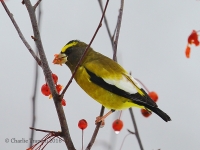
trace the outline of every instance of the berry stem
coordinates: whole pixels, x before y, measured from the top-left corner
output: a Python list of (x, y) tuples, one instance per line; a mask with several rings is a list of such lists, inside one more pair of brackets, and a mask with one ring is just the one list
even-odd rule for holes
[(82, 150), (83, 150), (83, 136), (84, 132), (82, 128), (82, 130)]
[(120, 111), (119, 120), (120, 120), (122, 114), (122, 110)]
[(130, 134), (127, 134), (124, 138), (120, 147), (120, 150), (121, 150), (125, 140), (129, 135), (133, 135), (129, 133)]
[(135, 78), (135, 80), (136, 80), (143, 86), (145, 90), (149, 93), (149, 90), (148, 89), (139, 79)]

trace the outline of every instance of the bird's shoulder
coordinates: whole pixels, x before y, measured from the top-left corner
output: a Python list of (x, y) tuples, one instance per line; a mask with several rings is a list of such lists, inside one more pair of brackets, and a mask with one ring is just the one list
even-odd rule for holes
[(126, 70), (122, 67), (119, 64), (108, 57), (101, 54), (97, 52), (93, 51), (91, 52), (90, 52), (82, 65), (84, 67), (88, 70), (95, 74), (96, 75), (102, 78), (107, 79), (121, 79), (123, 75), (123, 74), (127, 74)]

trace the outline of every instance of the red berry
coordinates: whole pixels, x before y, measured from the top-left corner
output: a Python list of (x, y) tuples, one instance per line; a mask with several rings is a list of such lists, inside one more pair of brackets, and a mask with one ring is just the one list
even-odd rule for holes
[(189, 58), (190, 56), (191, 49), (190, 46), (187, 46), (185, 52), (186, 57)]
[(62, 106), (66, 106), (66, 102), (63, 98), (61, 102)]
[(197, 47), (199, 44), (197, 31), (193, 30), (189, 37), (188, 38), (188, 44), (193, 44), (194, 43)]
[(62, 87), (59, 83), (57, 86), (56, 84), (56, 88), (58, 93), (59, 94), (62, 89)]
[(45, 85), (42, 85), (41, 90), (42, 94), (46, 96), (49, 96), (51, 93), (49, 88), (47, 84), (43, 84)]
[(83, 130), (88, 127), (86, 126), (88, 125), (86, 120), (85, 119), (81, 119), (78, 123), (78, 127)]
[(152, 91), (153, 92), (149, 92), (148, 94), (153, 101), (156, 102), (157, 102), (158, 98), (158, 97), (157, 93)]
[(118, 119), (114, 121), (112, 125), (113, 128), (117, 135), (119, 132), (123, 127), (123, 122), (119, 119)]
[(195, 46), (198, 46), (200, 42), (198, 41), (194, 41)]
[(52, 73), (52, 77), (54, 81), (55, 84), (57, 84), (58, 80), (58, 76), (57, 75)]
[(145, 109), (141, 109), (141, 112), (144, 117), (148, 117), (152, 114), (149, 112)]

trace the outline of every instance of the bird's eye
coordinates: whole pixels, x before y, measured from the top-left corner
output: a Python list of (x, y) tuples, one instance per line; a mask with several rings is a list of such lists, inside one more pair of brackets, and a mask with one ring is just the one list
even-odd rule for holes
[(73, 51), (72, 48), (68, 48), (65, 52), (66, 55), (70, 55), (72, 52)]

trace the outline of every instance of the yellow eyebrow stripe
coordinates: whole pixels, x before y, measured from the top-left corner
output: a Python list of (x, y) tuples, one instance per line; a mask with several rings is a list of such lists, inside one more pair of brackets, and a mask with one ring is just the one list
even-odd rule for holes
[(77, 44), (79, 43), (76, 41), (73, 42), (68, 44), (67, 44), (61, 49), (61, 53), (62, 51), (63, 53), (69, 48), (76, 45)]

